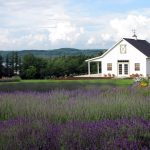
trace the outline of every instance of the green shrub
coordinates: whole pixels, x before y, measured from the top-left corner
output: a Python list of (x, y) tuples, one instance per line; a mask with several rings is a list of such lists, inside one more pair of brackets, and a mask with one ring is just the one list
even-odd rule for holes
[(21, 77), (19, 76), (14, 76), (10, 78), (4, 78), (0, 79), (0, 82), (17, 82), (21, 81)]
[(149, 84), (149, 80), (144, 78), (142, 78), (140, 82), (140, 87), (147, 87)]

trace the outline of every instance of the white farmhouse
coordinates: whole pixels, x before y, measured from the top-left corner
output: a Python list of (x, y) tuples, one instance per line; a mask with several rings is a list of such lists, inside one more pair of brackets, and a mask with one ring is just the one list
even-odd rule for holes
[[(118, 42), (111, 48), (104, 53), (104, 54), (98, 57), (92, 58), (85, 61), (88, 62), (88, 77), (104, 77), (109, 76), (122, 77), (129, 77), (134, 74), (135, 75), (136, 74), (141, 75), (145, 77), (150, 76), (150, 43), (144, 40), (137, 39), (136, 35), (134, 39), (124, 38), (122, 39)], [(91, 74), (90, 67), (90, 63), (91, 63), (93, 62), (97, 63), (97, 74)], [(100, 70), (101, 67), (101, 72)]]

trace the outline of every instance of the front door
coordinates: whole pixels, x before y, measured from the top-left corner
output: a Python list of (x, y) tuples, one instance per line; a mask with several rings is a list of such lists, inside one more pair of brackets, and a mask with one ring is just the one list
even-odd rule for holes
[(129, 74), (129, 63), (118, 63), (118, 76), (128, 76)]

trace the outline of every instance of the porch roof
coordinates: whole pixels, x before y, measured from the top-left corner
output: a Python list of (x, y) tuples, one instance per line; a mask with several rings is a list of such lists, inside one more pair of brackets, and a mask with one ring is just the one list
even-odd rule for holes
[(87, 62), (99, 62), (101, 60), (97, 60), (102, 58), (102, 56), (97, 56), (99, 57), (95, 57), (90, 59), (84, 60)]
[(85, 60), (87, 62), (97, 62), (96, 58), (97, 59), (101, 59), (102, 58), (109, 52), (117, 45), (123, 40), (125, 39), (122, 38), (119, 42), (114, 45), (103, 54), (100, 56), (89, 59)]

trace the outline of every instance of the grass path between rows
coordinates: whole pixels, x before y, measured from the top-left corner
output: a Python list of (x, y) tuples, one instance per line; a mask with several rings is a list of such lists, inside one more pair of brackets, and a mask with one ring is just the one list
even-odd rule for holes
[(132, 79), (97, 79), (81, 80), (49, 80), (45, 79), (47, 80), (22, 80), (19, 82), (0, 82), (0, 84), (8, 84), (12, 83), (10, 84), (25, 83), (84, 83), (82, 84), (87, 83), (91, 83), (95, 84), (93, 83), (100, 84), (107, 84), (122, 85), (130, 85), (134, 82), (133, 81)]

